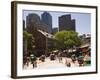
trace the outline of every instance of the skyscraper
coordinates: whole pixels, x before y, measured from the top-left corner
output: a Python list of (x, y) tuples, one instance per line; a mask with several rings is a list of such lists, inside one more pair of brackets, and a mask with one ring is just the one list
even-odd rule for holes
[(72, 21), (71, 25), (74, 32), (76, 29), (74, 28), (76, 28), (75, 24), (76, 25), (75, 23), (75, 19), (70, 20)]
[(41, 16), (41, 20), (44, 24), (48, 25), (48, 29), (47, 27), (49, 33), (52, 33), (52, 17), (48, 12), (44, 12)]
[[(34, 49), (37, 54), (37, 56), (41, 56), (43, 54), (48, 53), (46, 52), (47, 50), (47, 44), (48, 40), (47, 40), (46, 36), (43, 35), (42, 32), (45, 33), (49, 31), (47, 31), (48, 26), (49, 25), (47, 25), (41, 21), (40, 16), (39, 18), (38, 14), (30, 13), (32, 14), (29, 14), (26, 18), (26, 28), (27, 32), (31, 33), (34, 38), (34, 40), (35, 44), (34, 42), (35, 48)], [(39, 32), (40, 30), (41, 32)]]
[(25, 30), (25, 20), (23, 20), (23, 30)]
[(26, 18), (26, 24), (27, 28), (30, 27), (32, 27), (38, 24), (40, 24), (40, 18), (37, 14), (31, 13), (33, 14), (29, 14)]
[(30, 31), (31, 31), (35, 28), (39, 29), (43, 31), (46, 31), (47, 33), (47, 28), (48, 26), (41, 21), (39, 16), (37, 14), (31, 13), (33, 14), (29, 14), (26, 18), (26, 22), (27, 30)]
[(59, 31), (66, 30), (70, 30), (75, 31), (75, 20), (73, 20), (75, 19), (71, 20), (71, 15), (69, 14), (67, 15), (63, 15), (59, 17)]

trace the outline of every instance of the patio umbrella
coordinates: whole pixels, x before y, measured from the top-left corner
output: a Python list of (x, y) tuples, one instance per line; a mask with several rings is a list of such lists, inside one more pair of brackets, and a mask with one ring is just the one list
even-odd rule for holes
[(84, 58), (84, 56), (79, 56), (79, 58)]

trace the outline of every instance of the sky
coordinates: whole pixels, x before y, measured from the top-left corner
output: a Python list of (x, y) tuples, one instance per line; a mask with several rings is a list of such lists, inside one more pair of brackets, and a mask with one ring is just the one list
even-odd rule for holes
[[(72, 13), (68, 12), (56, 12), (52, 11), (48, 11), (47, 10), (48, 14), (49, 12), (52, 17), (52, 26), (53, 28), (58, 27), (59, 27), (58, 24), (59, 26), (58, 21), (58, 17), (63, 16), (61, 15), (71, 14), (71, 19), (75, 19), (76, 28), (76, 32), (80, 33), (79, 34), (79, 35), (86, 34), (90, 34), (91, 32), (91, 14), (89, 13), (80, 13), (70, 12)], [(28, 16), (28, 14), (33, 13), (38, 14), (40, 17), (41, 19), (41, 14), (46, 11), (37, 11), (31, 10), (33, 11), (29, 10), (23, 10), (23, 18), (26, 22), (26, 16)]]

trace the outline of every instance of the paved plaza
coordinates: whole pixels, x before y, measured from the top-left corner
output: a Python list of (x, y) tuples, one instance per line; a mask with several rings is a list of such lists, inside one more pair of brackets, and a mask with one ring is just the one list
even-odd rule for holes
[(62, 68), (66, 67), (67, 69), (66, 63), (66, 59), (67, 61), (67, 62), (71, 63), (71, 67), (78, 67), (79, 65), (77, 61), (74, 63), (72, 62), (71, 58), (65, 58), (63, 57), (61, 62), (60, 63), (58, 58), (55, 59), (57, 60), (50, 60), (50, 58), (48, 56), (45, 60), (45, 62), (43, 62), (39, 60), (37, 60), (37, 67), (33, 68), (33, 66), (30, 62), (29, 65), (30, 66), (24, 65), (24, 69), (47, 69), (58, 68)]

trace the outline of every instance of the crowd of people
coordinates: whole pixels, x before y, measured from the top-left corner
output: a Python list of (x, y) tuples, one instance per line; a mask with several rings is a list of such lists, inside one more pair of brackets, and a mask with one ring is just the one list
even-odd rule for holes
[[(63, 56), (63, 52), (59, 51), (57, 54), (53, 53), (53, 52), (49, 54), (48, 59), (49, 57), (50, 61), (58, 60), (60, 64), (61, 62), (62, 64), (63, 58), (66, 59), (64, 63), (65, 66), (70, 67), (71, 67), (72, 62), (74, 65), (77, 61), (77, 64), (80, 66), (84, 66), (86, 63), (85, 59), (86, 61), (86, 56), (90, 58), (88, 55), (82, 56), (78, 56), (78, 57), (74, 54), (69, 57), (65, 56)], [(36, 55), (29, 56), (24, 59), (24, 65), (27, 65), (28, 68), (30, 62), (33, 66), (33, 68), (37, 67), (38, 62), (37, 64), (37, 62), (38, 60), (42, 62), (46, 62), (45, 61), (47, 57), (45, 54), (43, 54), (39, 57), (34, 56)], [(68, 58), (70, 58), (70, 61), (68, 61)]]

